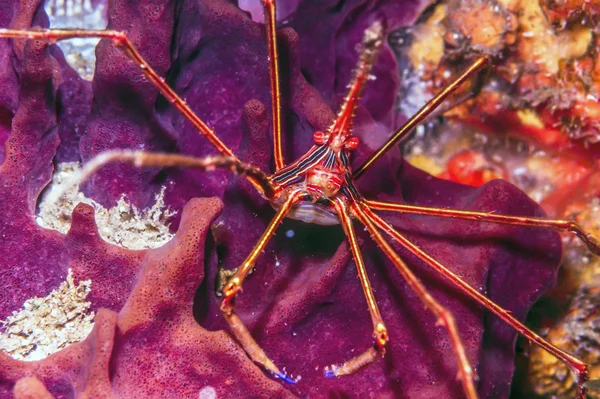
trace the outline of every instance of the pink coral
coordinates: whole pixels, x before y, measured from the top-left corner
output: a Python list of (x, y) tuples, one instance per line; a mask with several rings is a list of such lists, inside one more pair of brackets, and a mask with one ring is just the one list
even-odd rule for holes
[[(56, 47), (33, 42), (0, 41), (0, 50), (13, 64), (0, 72), (2, 128), (0, 138), (6, 141), (5, 159), (0, 169), (2, 285), (0, 301), (0, 319), (33, 295), (43, 295), (60, 283), (70, 266), (78, 279), (92, 279), (93, 288), (89, 298), (98, 314), (94, 331), (86, 340), (38, 362), (24, 363), (0, 353), (0, 396), (7, 397), (11, 391), (22, 397), (197, 397), (200, 389), (213, 386), (218, 397), (365, 397), (463, 397), (447, 332), (439, 326), (365, 234), (360, 236), (375, 294), (391, 334), (391, 346), (385, 359), (349, 377), (324, 379), (322, 367), (342, 361), (371, 344), (369, 316), (340, 226), (318, 227), (287, 219), (265, 252), (239, 298), (239, 313), (266, 352), (281, 366), (303, 378), (297, 385), (282, 385), (255, 367), (226, 331), (213, 290), (218, 267), (233, 268), (244, 258), (274, 213), (269, 205), (240, 180), (225, 173), (206, 174), (176, 170), (137, 170), (119, 164), (105, 169), (86, 188), (91, 196), (108, 205), (124, 192), (137, 204), (146, 205), (160, 185), (167, 184), (167, 202), (182, 213), (175, 239), (157, 250), (131, 251), (110, 245), (99, 239), (90, 208), (81, 204), (74, 213), (72, 228), (66, 236), (37, 227), (34, 220), (37, 197), (50, 178), (53, 158), (86, 160), (104, 149), (124, 147), (175, 151), (202, 156), (214, 151), (154, 90), (115, 48), (105, 41), (98, 47), (98, 66), (92, 87), (74, 76)], [(263, 28), (227, 1), (115, 1), (109, 4), (110, 27), (127, 30), (146, 58), (243, 159), (269, 170), (272, 162), (268, 129), (268, 72)], [(414, 20), (425, 3), (356, 0), (335, 2), (301, 0), (281, 34), (286, 120), (288, 160), (306, 150), (313, 130), (328, 125), (355, 59), (354, 45), (367, 24), (381, 18), (391, 30)], [(395, 215), (388, 220), (431, 254), (521, 319), (538, 296), (554, 282), (561, 245), (556, 234), (539, 230)], [(510, 184), (495, 180), (477, 190), (436, 179), (405, 164), (394, 151), (358, 181), (366, 196), (420, 204), (525, 215), (541, 215), (539, 207)], [(401, 249), (401, 254), (444, 306), (454, 313), (470, 360), (479, 373), (478, 391), (483, 398), (507, 397), (512, 373), (515, 332), (471, 303), (466, 297)], [(365, 106), (359, 109), (355, 131), (364, 143), (356, 157), (358, 163), (384, 139), (394, 121), (393, 102), (399, 80), (392, 52), (386, 49), (375, 69), (376, 82), (365, 90)], [(1, 5), (0, 23), (22, 28), (47, 22), (38, 1), (24, 1)], [(190, 199), (211, 194), (221, 199)]]

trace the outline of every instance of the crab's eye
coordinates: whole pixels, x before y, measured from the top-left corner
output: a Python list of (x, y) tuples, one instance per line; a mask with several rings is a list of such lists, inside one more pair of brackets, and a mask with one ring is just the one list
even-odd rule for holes
[(325, 133), (321, 131), (316, 131), (313, 135), (313, 139), (314, 143), (318, 145), (322, 145), (326, 143), (327, 137)]
[(358, 146), (359, 144), (359, 140), (357, 137), (353, 136), (351, 136), (345, 141), (344, 146), (345, 149), (351, 151), (355, 150)]

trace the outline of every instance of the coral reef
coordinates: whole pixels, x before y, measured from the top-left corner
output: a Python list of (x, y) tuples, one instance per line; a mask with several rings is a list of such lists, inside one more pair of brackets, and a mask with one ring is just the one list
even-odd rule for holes
[[(394, 42), (397, 52), (419, 77), (403, 84), (407, 90), (429, 93), (440, 90), (462, 63), (482, 52), (492, 56), (495, 68), (489, 73), (488, 82), (479, 95), (450, 110), (455, 123), (439, 124), (404, 144), (405, 159), (437, 176), (477, 187), (500, 175), (528, 193), (553, 217), (577, 219), (588, 231), (597, 231), (600, 172), (599, 122), (600, 69), (598, 25), (600, 2), (587, 0), (547, 1), (478, 0), (470, 1), (438, 2), (427, 11), (415, 26), (396, 35)], [(594, 287), (598, 285), (596, 258), (590, 258), (577, 241), (564, 236), (565, 252), (559, 287), (549, 293), (533, 313), (529, 321), (543, 335), (565, 347), (590, 364), (593, 370), (600, 368), (600, 359), (590, 354), (581, 343), (581, 339), (590, 340), (599, 316), (582, 317), (586, 304), (594, 302)], [(569, 398), (574, 388), (573, 381), (566, 372), (556, 367), (554, 360), (522, 343), (521, 374), (531, 376), (520, 396)], [(577, 319), (578, 329), (570, 326)], [(591, 378), (598, 378), (595, 370)], [(403, 106), (413, 106), (408, 101)]]
[[(547, 339), (554, 344), (567, 349), (571, 352), (591, 365), (590, 374), (591, 379), (597, 381), (600, 374), (599, 366), (600, 362), (599, 348), (600, 344), (600, 337), (598, 333), (600, 321), (597, 316), (598, 302), (600, 292), (597, 282), (597, 273), (595, 273), (594, 286), (588, 286), (584, 284), (580, 287), (568, 310), (565, 317), (547, 333)], [(531, 370), (533, 385), (535, 392), (542, 397), (568, 398), (574, 396), (576, 391), (576, 386), (568, 369), (536, 348), (531, 350)], [(588, 397), (593, 398), (599, 398), (598, 388), (592, 388)]]
[[(31, 297), (44, 297), (64, 280), (70, 267), (76, 280), (93, 281), (87, 299), (96, 315), (94, 329), (87, 338), (39, 361), (25, 362), (0, 353), (0, 397), (165, 397), (196, 397), (213, 393), (218, 397), (365, 397), (367, 393), (381, 397), (463, 398), (449, 338), (364, 233), (360, 237), (373, 287), (392, 339), (385, 359), (349, 377), (326, 379), (322, 367), (344, 360), (371, 344), (369, 315), (340, 226), (321, 227), (286, 219), (258, 263), (238, 301), (239, 314), (274, 361), (302, 379), (295, 385), (280, 384), (253, 364), (227, 332), (213, 291), (219, 268), (233, 269), (245, 257), (273, 214), (272, 208), (243, 181), (225, 172), (205, 174), (184, 170), (138, 170), (125, 165), (113, 165), (98, 173), (84, 188), (85, 195), (109, 209), (124, 195), (140, 209), (153, 205), (156, 194), (165, 186), (165, 205), (178, 212), (172, 223), (177, 235), (160, 248), (134, 251), (109, 244), (100, 238), (91, 207), (82, 203), (75, 208), (67, 235), (40, 227), (35, 220), (40, 193), (50, 181), (54, 162), (86, 160), (105, 149), (122, 148), (174, 151), (205, 157), (215, 151), (156, 91), (108, 40), (98, 44), (96, 69), (92, 83), (77, 76), (55, 44), (0, 40), (0, 143), (4, 148), (0, 158), (0, 269), (0, 319), (5, 318)], [(147, 60), (242, 159), (269, 171), (271, 164), (268, 111), (269, 80), (263, 27), (229, 1), (140, 1), (114, 0), (108, 6), (109, 28), (126, 30)], [(390, 30), (413, 23), (427, 2), (389, 0), (297, 1), (280, 32), (287, 160), (307, 150), (314, 130), (326, 128), (344, 91), (356, 56), (355, 46), (367, 24), (382, 19)], [(388, 219), (407, 236), (470, 283), (522, 320), (537, 298), (554, 283), (561, 245), (557, 234), (547, 231), (409, 216), (392, 215)], [(357, 184), (367, 197), (429, 205), (523, 215), (542, 215), (540, 207), (513, 186), (497, 179), (477, 189), (437, 179), (402, 162), (397, 149), (367, 172)], [(398, 250), (442, 304), (454, 313), (469, 358), (479, 376), (478, 387), (481, 398), (505, 398), (510, 390), (516, 332), (479, 308), (414, 257)], [(374, 79), (364, 93), (363, 105), (357, 112), (355, 131), (363, 144), (353, 161), (359, 163), (385, 139), (400, 119), (393, 110), (399, 82), (394, 54), (386, 47), (374, 69)], [(48, 25), (40, 1), (14, 1), (0, 3), (0, 25), (18, 28)]]
[[(569, 216), (582, 210), (590, 198), (599, 196), (598, 173), (598, 160), (600, 136), (598, 101), (600, 94), (600, 60), (597, 48), (600, 39), (596, 28), (599, 16), (598, 2), (583, 0), (561, 1), (545, 1), (479, 0), (473, 1), (439, 2), (421, 18), (417, 26), (398, 41), (399, 47), (405, 47), (409, 65), (420, 74), (424, 91), (437, 92), (471, 59), (482, 53), (490, 55), (495, 66), (488, 79), (488, 84), (478, 96), (453, 109), (450, 114), (460, 121), (463, 129), (469, 125), (473, 131), (485, 134), (492, 140), (495, 136), (516, 138), (529, 144), (539, 155), (535, 162), (521, 164), (532, 178), (544, 180), (540, 183), (544, 209), (557, 217)], [(510, 181), (529, 191), (520, 185), (518, 180), (511, 177)]]

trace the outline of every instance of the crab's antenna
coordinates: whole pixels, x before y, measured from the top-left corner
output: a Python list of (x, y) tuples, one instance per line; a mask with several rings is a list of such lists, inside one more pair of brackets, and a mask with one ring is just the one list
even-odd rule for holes
[(455, 80), (447, 86), (438, 94), (426, 104), (396, 132), (373, 154), (358, 168), (354, 171), (353, 176), (354, 180), (359, 177), (376, 161), (380, 158), (434, 111), (454, 92), (466, 81), (475, 74), (490, 67), (489, 56), (482, 56), (474, 62)]
[(384, 28), (381, 21), (375, 21), (365, 32), (363, 38), (358, 61), (353, 78), (350, 83), (348, 91), (343, 101), (339, 111), (334, 121), (328, 131), (329, 136), (328, 141), (330, 145), (341, 146), (344, 140), (349, 134), (350, 129), (353, 116), (363, 89), (370, 76), (371, 69), (377, 58), (378, 54), (383, 42)]
[(48, 194), (47, 201), (56, 202), (67, 192), (83, 183), (99, 170), (108, 164), (120, 162), (125, 162), (138, 167), (186, 167), (198, 169), (205, 171), (212, 171), (218, 168), (227, 168), (239, 175), (246, 178), (254, 185), (264, 193), (265, 197), (271, 199), (276, 195), (277, 187), (272, 184), (266, 174), (256, 167), (240, 161), (234, 157), (215, 156), (203, 158), (199, 158), (178, 154), (154, 153), (149, 152), (125, 150), (114, 150), (101, 153), (90, 160), (79, 173), (73, 175), (69, 181), (58, 189)]

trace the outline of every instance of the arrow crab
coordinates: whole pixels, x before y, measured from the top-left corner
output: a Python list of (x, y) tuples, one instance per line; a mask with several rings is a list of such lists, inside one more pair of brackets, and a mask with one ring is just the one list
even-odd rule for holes
[(162, 94), (214, 147), (222, 155), (203, 158), (173, 154), (126, 150), (115, 150), (99, 154), (87, 163), (81, 173), (73, 180), (72, 186), (84, 182), (105, 165), (120, 162), (129, 163), (137, 167), (164, 167), (191, 168), (209, 172), (219, 168), (225, 168), (246, 179), (275, 209), (275, 215), (262, 235), (247, 257), (223, 286), (220, 309), (232, 333), (252, 360), (277, 377), (291, 383), (295, 382), (263, 351), (235, 310), (235, 302), (249, 273), (256, 267), (261, 254), (285, 217), (320, 225), (340, 225), (346, 235), (372, 321), (374, 344), (356, 356), (324, 369), (326, 377), (339, 377), (359, 372), (363, 368), (382, 359), (389, 345), (390, 335), (370, 281), (354, 225), (355, 220), (365, 227), (374, 241), (441, 326), (447, 330), (458, 365), (459, 379), (467, 398), (477, 398), (475, 371), (469, 360), (453, 314), (430, 294), (426, 287), (400, 256), (389, 240), (399, 245), (433, 269), (463, 294), (501, 319), (533, 343), (538, 345), (566, 364), (577, 378), (579, 399), (586, 395), (587, 365), (543, 339), (502, 308), (422, 249), (379, 215), (382, 211), (476, 221), (480, 223), (493, 223), (568, 231), (578, 236), (594, 254), (600, 254), (600, 248), (596, 239), (571, 221), (421, 206), (366, 199), (354, 184), (367, 170), (468, 81), (480, 76), (491, 63), (487, 56), (476, 59), (465, 71), (402, 126), (361, 165), (353, 169), (350, 162), (352, 152), (361, 144), (352, 133), (352, 121), (362, 90), (369, 81), (371, 69), (385, 38), (385, 25), (375, 20), (364, 33), (356, 66), (346, 94), (335, 118), (327, 130), (313, 132), (313, 146), (303, 156), (292, 162), (286, 162), (282, 130), (280, 72), (274, 0), (263, 0), (268, 45), (271, 94), (274, 159), (274, 172), (270, 174), (239, 159), (208, 125), (199, 118), (186, 103), (149, 64), (125, 33), (119, 31), (65, 30), (26, 30), (0, 29), (0, 37), (40, 40), (51, 42), (78, 37), (95, 37), (109, 39), (131, 59), (141, 72)]

